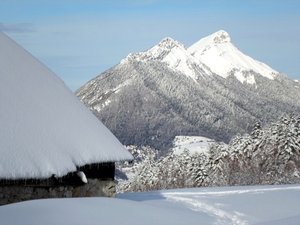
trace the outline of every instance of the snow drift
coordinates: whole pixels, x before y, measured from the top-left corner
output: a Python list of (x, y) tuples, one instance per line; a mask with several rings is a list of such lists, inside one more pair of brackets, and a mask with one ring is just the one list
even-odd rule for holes
[(280, 225), (284, 224), (295, 225), (299, 224), (300, 215), (299, 206), (300, 189), (299, 185), (291, 185), (287, 186), (262, 186), (240, 187), (212, 188), (183, 189), (154, 192), (136, 193), (121, 194), (118, 199), (106, 198), (84, 198), (37, 200), (8, 205), (0, 207), (0, 214), (1, 222), (5, 224), (24, 225), (22, 224), (41, 225), (73, 225), (77, 224), (94, 225), (98, 224), (123, 225), (181, 225), (185, 224), (192, 225), (206, 224), (223, 225), (246, 225), (250, 224), (263, 225)]

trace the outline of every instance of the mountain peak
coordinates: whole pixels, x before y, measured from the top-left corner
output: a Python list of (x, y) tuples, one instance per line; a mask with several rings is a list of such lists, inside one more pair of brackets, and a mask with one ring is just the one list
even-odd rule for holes
[(228, 33), (227, 32), (223, 30), (220, 30), (214, 33), (207, 37), (210, 37), (212, 39), (215, 44), (226, 43), (231, 42), (231, 39)]
[(148, 50), (144, 52), (132, 53), (127, 56), (127, 59), (135, 58), (133, 59), (141, 61), (154, 60), (159, 60), (163, 61), (166, 57), (167, 55), (172, 54), (176, 58), (178, 54), (180, 55), (185, 54), (186, 50), (182, 44), (175, 40), (169, 37), (165, 37), (167, 38), (162, 39), (159, 43)]
[(205, 70), (207, 74), (211, 74), (212, 72), (224, 78), (233, 75), (242, 83), (255, 84), (253, 72), (273, 80), (278, 72), (261, 62), (257, 61), (242, 53), (239, 49), (235, 47), (231, 41), (230, 35), (225, 30), (220, 30), (201, 39), (197, 42), (187, 49), (179, 42), (169, 37), (164, 38), (157, 44), (145, 52), (131, 54), (125, 59), (132, 59), (142, 61), (146, 61), (151, 60), (164, 62), (171, 68), (181, 72), (191, 77), (196, 80), (198, 72), (195, 72), (195, 65), (200, 68), (207, 68)]
[(171, 49), (175, 47), (185, 47), (182, 44), (175, 40), (169, 37), (167, 37), (163, 39), (157, 44), (158, 47), (162, 47), (167, 49)]
[(201, 39), (193, 45), (193, 48), (201, 48), (206, 47), (204, 48), (211, 46), (211, 47), (215, 45), (222, 44), (231, 43), (231, 39), (229, 34), (225, 31), (224, 30), (220, 30), (207, 36)]
[(231, 39), (229, 35), (226, 31), (222, 30), (220, 30), (200, 40), (204, 40), (213, 44), (218, 44), (227, 43), (231, 42)]
[(224, 30), (220, 30), (206, 37), (201, 39), (190, 47), (188, 48), (188, 52), (195, 58), (197, 62), (201, 62), (208, 66), (214, 73), (219, 75), (225, 78), (233, 74), (237, 79), (243, 83), (245, 82), (251, 84), (255, 83), (253, 72), (259, 74), (269, 79), (274, 79), (276, 74), (279, 73), (265, 64), (254, 59), (242, 53), (239, 49), (234, 46), (228, 33)]

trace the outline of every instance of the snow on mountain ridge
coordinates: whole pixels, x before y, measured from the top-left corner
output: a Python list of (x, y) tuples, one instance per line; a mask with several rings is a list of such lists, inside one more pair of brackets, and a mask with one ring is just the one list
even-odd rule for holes
[(231, 42), (231, 38), (229, 34), (225, 31), (224, 30), (220, 30), (199, 40), (199, 41), (192, 45), (197, 45), (198, 48), (204, 46), (208, 46), (225, 43), (229, 43)]
[(222, 30), (221, 30), (215, 33), (215, 35), (214, 40), (213, 38), (214, 42), (215, 43), (226, 43), (231, 42), (231, 39), (229, 35), (226, 31)]
[(158, 45), (161, 48), (171, 49), (175, 47), (180, 47), (184, 48), (184, 45), (181, 43), (175, 40), (170, 37), (167, 37), (163, 39), (158, 43), (157, 47)]
[(267, 65), (252, 58), (244, 54), (232, 44), (230, 35), (225, 30), (221, 30), (203, 38), (188, 48), (185, 48), (183, 44), (169, 37), (165, 38), (156, 45), (145, 52), (133, 53), (129, 54), (126, 59), (120, 62), (124, 62), (132, 59), (144, 62), (150, 60), (160, 61), (166, 63), (168, 67), (176, 71), (178, 71), (190, 77), (196, 81), (198, 76), (204, 74), (209, 75), (216, 74), (224, 78), (226, 78), (233, 74), (241, 83), (256, 84), (254, 74), (261, 74), (262, 76), (273, 80), (278, 73)]
[(134, 53), (130, 53), (126, 58), (126, 59), (121, 61), (121, 63), (132, 59), (140, 61), (146, 61), (150, 60), (159, 61), (166, 63), (168, 67), (176, 71), (180, 72), (196, 81), (199, 74), (204, 74), (211, 75), (212, 73), (208, 67), (200, 62), (196, 62), (194, 58), (181, 43), (169, 37), (166, 37), (156, 45), (144, 52)]
[(278, 73), (267, 65), (252, 58), (244, 54), (237, 48), (231, 43), (231, 39), (228, 33), (222, 30), (201, 39), (187, 49), (189, 53), (195, 57), (196, 61), (206, 64), (213, 72), (225, 78), (232, 74), (242, 83), (255, 84), (255, 80), (254, 75), (249, 74), (249, 72), (253, 72), (261, 75), (269, 79), (274, 79)]
[(186, 50), (182, 44), (169, 37), (166, 37), (156, 45), (144, 52), (132, 53), (129, 54), (126, 58), (130, 59), (132, 58), (140, 61), (153, 60), (163, 60), (165, 56), (167, 56), (173, 49), (177, 49), (182, 51), (186, 51)]

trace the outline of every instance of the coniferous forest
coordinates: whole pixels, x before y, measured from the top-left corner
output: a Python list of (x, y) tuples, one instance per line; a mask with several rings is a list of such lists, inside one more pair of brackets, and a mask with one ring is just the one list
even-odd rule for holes
[(165, 155), (160, 156), (158, 151), (150, 147), (142, 147), (128, 146), (128, 150), (134, 155), (138, 156), (132, 164), (125, 164), (119, 165), (119, 170), (123, 171), (128, 175), (128, 179), (119, 181), (119, 191), (141, 191), (163, 189), (190, 187), (213, 186), (245, 185), (268, 184), (291, 184), (300, 182), (300, 116), (296, 115), (290, 115), (282, 117), (277, 121), (263, 127), (258, 121), (250, 134), (238, 135), (233, 138), (228, 145), (221, 143), (216, 143), (211, 145), (207, 153), (199, 153), (191, 154), (187, 149), (180, 154), (176, 154), (172, 151)]

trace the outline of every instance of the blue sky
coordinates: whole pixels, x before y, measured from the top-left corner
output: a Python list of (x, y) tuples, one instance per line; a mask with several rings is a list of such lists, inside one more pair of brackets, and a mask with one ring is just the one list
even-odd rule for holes
[(65, 81), (71, 89), (75, 90), (89, 80), (117, 63), (131, 52), (143, 51), (151, 47), (165, 37), (169, 36), (188, 46), (205, 36), (224, 28), (229, 33), (233, 42), (240, 50), (254, 58), (266, 63), (275, 69), (286, 74), (292, 79), (300, 79), (300, 0), (205, 0), (113, 0), (0, 0), (0, 29), (6, 33), (45, 64)]

